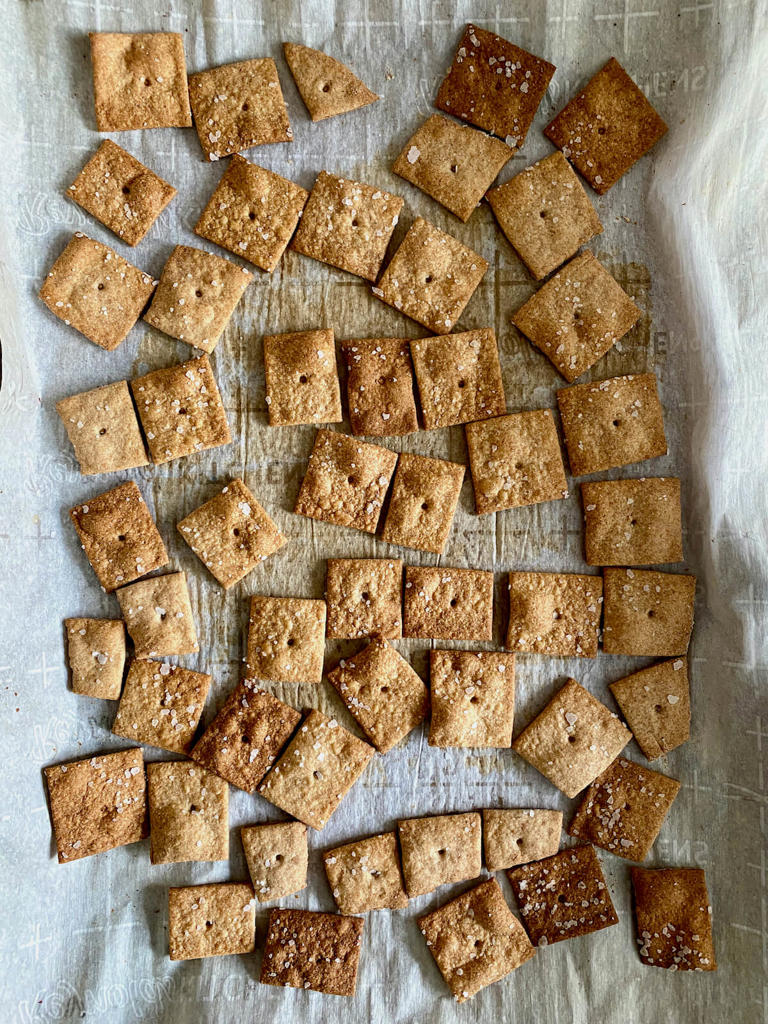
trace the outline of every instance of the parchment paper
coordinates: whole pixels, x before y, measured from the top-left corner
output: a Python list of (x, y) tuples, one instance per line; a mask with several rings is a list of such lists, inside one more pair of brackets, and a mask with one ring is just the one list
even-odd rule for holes
[[(0, 1020), (12, 1022), (97, 1022), (434, 1021), (768, 1022), (768, 903), (766, 845), (768, 718), (766, 703), (766, 388), (765, 68), (768, 57), (765, 4), (756, 0), (558, 0), (554, 2), (311, 2), (68, 0), (3, 0), (0, 329), (3, 351), (0, 458), (0, 689), (3, 727), (0, 838), (5, 917), (1, 938)], [(367, 919), (357, 995), (354, 1001), (259, 985), (257, 955), (171, 964), (167, 957), (166, 894), (168, 885), (247, 878), (237, 828), (275, 815), (262, 799), (231, 791), (231, 862), (151, 867), (146, 842), (62, 867), (55, 861), (41, 773), (43, 765), (126, 745), (109, 734), (115, 704), (74, 696), (68, 689), (61, 619), (75, 615), (117, 615), (117, 601), (101, 593), (66, 517), (68, 508), (129, 476), (137, 480), (156, 516), (175, 565), (188, 570), (202, 653), (184, 662), (214, 673), (206, 722), (239, 677), (249, 593), (321, 596), (327, 555), (395, 553), (372, 537), (295, 517), (290, 512), (315, 431), (266, 427), (261, 335), (331, 325), (339, 338), (422, 332), (371, 295), (362, 281), (289, 252), (273, 276), (258, 272), (213, 358), (235, 440), (231, 446), (160, 467), (100, 478), (81, 478), (53, 404), (59, 397), (190, 358), (194, 351), (140, 324), (116, 352), (103, 352), (51, 317), (34, 296), (46, 271), (75, 228), (106, 242), (156, 277), (175, 243), (202, 244), (190, 231), (225, 165), (204, 163), (193, 129), (124, 133), (114, 138), (178, 187), (180, 193), (139, 247), (130, 250), (61, 194), (96, 145), (87, 31), (183, 31), (189, 71), (248, 57), (275, 55), (296, 136), (291, 145), (261, 147), (246, 155), (309, 188), (321, 168), (388, 188), (407, 199), (396, 242), (419, 213), (486, 255), (492, 267), (461, 319), (461, 328), (494, 325), (499, 337), (509, 409), (554, 407), (559, 377), (508, 322), (533, 285), (484, 205), (465, 226), (388, 170), (403, 143), (425, 117), (467, 19), (494, 30), (559, 66), (525, 147), (503, 171), (502, 181), (551, 150), (540, 129), (611, 54), (627, 67), (671, 126), (666, 139), (604, 198), (592, 197), (606, 230), (593, 247), (648, 314), (590, 376), (657, 370), (670, 442), (669, 456), (615, 475), (679, 474), (683, 482), (686, 567), (700, 576), (692, 657), (693, 727), (691, 741), (656, 765), (684, 783), (648, 865), (701, 865), (708, 874), (720, 971), (711, 975), (675, 974), (643, 967), (636, 955), (627, 862), (601, 856), (621, 921), (615, 928), (539, 951), (534, 961), (461, 1008), (452, 1003), (414, 920), (467, 886), (447, 888), (412, 902), (407, 912), (373, 914)], [(396, 817), (501, 805), (573, 807), (511, 751), (432, 750), (419, 729), (403, 747), (377, 759), (321, 834), (311, 834), (310, 884), (290, 905), (332, 910), (318, 850), (393, 825)], [(478, 518), (467, 481), (443, 564), (497, 570), (497, 643), (506, 613), (500, 573), (511, 568), (583, 569), (578, 488), (569, 500)], [(290, 538), (290, 544), (226, 595), (176, 535), (175, 522), (240, 473)], [(281, 58), (283, 39), (319, 47), (350, 63), (383, 98), (374, 107), (313, 126)], [(599, 655), (595, 662), (518, 658), (517, 727), (522, 727), (570, 674), (611, 704), (606, 684), (647, 662)], [(465, 460), (462, 430), (458, 428), (408, 437), (401, 448)], [(350, 729), (355, 726), (325, 685), (273, 688), (289, 702), (333, 711)], [(428, 643), (399, 643), (424, 673)], [(266, 909), (259, 909), (256, 949), (263, 945)], [(329, 644), (328, 661), (354, 647)], [(406, 551), (410, 563), (436, 562)]]

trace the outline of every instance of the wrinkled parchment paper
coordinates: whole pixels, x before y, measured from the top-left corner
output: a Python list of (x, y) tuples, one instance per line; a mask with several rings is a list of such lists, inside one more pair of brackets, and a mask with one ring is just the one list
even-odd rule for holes
[[(3, 0), (0, 314), (4, 372), (0, 400), (0, 685), (3, 737), (0, 837), (3, 889), (1, 1020), (11, 1022), (97, 1022), (428, 1021), (625, 1022), (768, 1021), (768, 865), (765, 846), (768, 744), (766, 613), (766, 384), (765, 69), (768, 52), (766, 5), (758, 0), (568, 0), (455, 3), (220, 0), (156, 5), (138, 0)], [(166, 894), (168, 885), (247, 878), (237, 829), (275, 815), (262, 799), (231, 791), (231, 862), (151, 867), (146, 842), (62, 867), (55, 861), (41, 773), (43, 765), (126, 745), (109, 734), (115, 705), (75, 696), (68, 689), (61, 622), (68, 615), (117, 615), (117, 601), (101, 592), (66, 517), (66, 509), (130, 475), (147, 495), (176, 566), (188, 570), (202, 653), (184, 662), (214, 673), (206, 722), (239, 677), (249, 593), (322, 596), (325, 556), (395, 552), (368, 536), (295, 517), (290, 513), (314, 431), (266, 427), (261, 335), (331, 325), (339, 337), (421, 333), (416, 326), (372, 297), (362, 281), (289, 252), (273, 276), (258, 272), (213, 358), (235, 440), (231, 446), (156, 468), (102, 478), (81, 478), (53, 404), (59, 397), (190, 358), (194, 351), (140, 324), (116, 352), (103, 352), (50, 316), (34, 296), (47, 269), (75, 228), (106, 242), (156, 277), (175, 243), (202, 244), (190, 231), (224, 166), (204, 164), (193, 129), (124, 133), (114, 138), (179, 188), (179, 195), (139, 247), (130, 250), (61, 194), (96, 146), (87, 31), (183, 31), (190, 71), (254, 56), (276, 56), (296, 141), (254, 150), (248, 156), (309, 188), (321, 168), (388, 188), (407, 199), (396, 242), (419, 213), (486, 255), (492, 267), (459, 323), (461, 328), (493, 325), (499, 337), (509, 409), (553, 406), (560, 378), (508, 323), (511, 313), (532, 291), (531, 281), (483, 205), (466, 226), (388, 170), (403, 143), (425, 117), (467, 19), (496, 31), (559, 66), (526, 145), (502, 173), (502, 181), (551, 150), (540, 129), (611, 54), (627, 67), (671, 126), (664, 141), (604, 198), (591, 196), (606, 228), (593, 247), (647, 314), (590, 376), (657, 370), (671, 447), (669, 456), (615, 475), (679, 474), (683, 482), (686, 567), (700, 578), (692, 659), (693, 727), (691, 742), (655, 765), (684, 783), (648, 864), (704, 866), (712, 898), (719, 971), (711, 975), (674, 974), (642, 967), (635, 950), (627, 862), (601, 855), (620, 920), (615, 928), (539, 951), (534, 961), (461, 1008), (454, 1005), (414, 923), (416, 915), (441, 904), (466, 884), (419, 898), (405, 911), (368, 918), (355, 1000), (262, 986), (257, 981), (267, 911), (259, 909), (256, 955), (171, 964), (167, 957)], [(399, 749), (376, 759), (322, 834), (311, 834), (310, 886), (289, 905), (332, 910), (318, 850), (392, 826), (397, 817), (502, 805), (573, 807), (511, 751), (432, 750), (420, 729)], [(443, 564), (497, 569), (497, 642), (505, 613), (500, 573), (511, 568), (582, 569), (580, 509), (575, 485), (568, 500), (477, 518), (467, 481)], [(175, 522), (240, 473), (289, 537), (291, 543), (226, 595), (176, 535)], [(283, 39), (317, 46), (350, 63), (383, 99), (371, 108), (313, 126), (281, 58)], [(611, 704), (606, 684), (646, 662), (600, 655), (594, 662), (519, 658), (517, 724), (521, 728), (570, 674)], [(458, 428), (408, 437), (403, 449), (465, 460), (462, 430)], [(272, 688), (291, 704), (320, 707), (355, 726), (325, 685)], [(424, 674), (428, 643), (399, 643)], [(411, 563), (435, 563), (434, 557), (405, 552)], [(329, 644), (329, 659), (355, 648)]]

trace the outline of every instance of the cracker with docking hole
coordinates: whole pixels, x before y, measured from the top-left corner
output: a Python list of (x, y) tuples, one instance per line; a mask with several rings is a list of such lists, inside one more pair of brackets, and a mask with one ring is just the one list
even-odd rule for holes
[(403, 635), (409, 638), (461, 640), (477, 642), (493, 640), (493, 597), (494, 577), (491, 571), (437, 567), (421, 567), (408, 565), (406, 569), (404, 597), (404, 622)]
[(87, 618), (69, 618), (64, 620), (67, 644), (67, 658), (71, 674), (71, 685), (74, 693), (104, 699), (118, 699), (121, 693), (126, 652), (125, 628), (122, 620)]
[(294, 43), (283, 43), (285, 58), (302, 99), (314, 122), (352, 111), (376, 102), (380, 97), (374, 93), (344, 64), (322, 51)]
[(147, 465), (148, 460), (127, 381), (120, 381), (62, 399), (56, 403), (56, 410), (66, 429), (82, 474), (91, 475), (115, 472)]
[(260, 978), (262, 983), (278, 986), (312, 990), (332, 995), (351, 996), (355, 994), (364, 923), (362, 918), (304, 910), (287, 910), (277, 909), (270, 912)]
[(595, 481), (580, 484), (585, 525), (584, 541), (586, 563), (593, 566), (628, 566), (673, 563), (683, 560), (680, 482), (678, 478), (647, 478)]
[(481, 816), (476, 812), (470, 812), (399, 820), (398, 828), (405, 885), (409, 898), (429, 893), (443, 885), (475, 878), (482, 873)]
[(544, 654), (553, 657), (581, 657), (596, 658), (598, 651), (598, 637), (601, 614), (603, 583), (601, 577), (592, 575), (527, 572), (511, 572), (508, 578), (509, 600), (509, 619), (506, 642), (507, 648), (518, 653)]
[(308, 852), (307, 827), (298, 821), (276, 822), (242, 827), (240, 832), (249, 872), (257, 900), (261, 903), (283, 898), (303, 890), (307, 884)]
[(150, 825), (150, 860), (153, 865), (179, 862), (228, 860), (229, 854), (229, 786), (223, 779), (188, 761), (166, 761), (147, 765), (147, 783)]
[(341, 344), (347, 367), (347, 393), (351, 431), (355, 436), (402, 436), (419, 430), (414, 391), (414, 381), (409, 342), (401, 338), (350, 339)]
[(325, 643), (326, 603), (317, 599), (283, 598), (256, 595), (251, 597), (246, 654), (247, 672), (250, 677), (271, 681), (302, 683), (319, 683), (322, 679)]
[(563, 815), (560, 811), (544, 809), (501, 808), (482, 810), (485, 867), (492, 872), (542, 859), (556, 854), (560, 844)]
[(667, 573), (650, 570), (607, 568), (603, 570), (604, 604), (603, 647), (604, 653), (664, 657), (683, 656), (687, 651), (693, 626), (696, 578), (691, 575)]
[(211, 675), (163, 662), (136, 659), (130, 666), (112, 728), (114, 734), (133, 741), (185, 755), (189, 754), (211, 684)]
[(350, 558), (346, 559), (328, 559), (326, 565), (327, 638), (332, 639), (357, 639), (367, 637), (393, 639), (402, 637), (403, 562), (398, 559)]
[(466, 467), (449, 461), (403, 452), (399, 457), (394, 477), (390, 502), (381, 536), (388, 543), (440, 554), (444, 551), (452, 527)]
[(196, 653), (199, 649), (185, 572), (177, 572), (152, 577), (121, 587), (117, 595), (126, 628), (134, 644), (134, 651), (136, 659), (146, 659), (152, 657)]
[(486, 748), (491, 747), (511, 747), (513, 726), (515, 690), (515, 654), (487, 651), (431, 650), (430, 655), (430, 687), (431, 717), (428, 744), (437, 747)]
[(255, 897), (250, 885), (238, 883), (214, 883), (212, 884), (170, 888), (168, 927), (170, 960), (175, 961), (254, 952), (255, 944)]
[(322, 855), (329, 886), (340, 913), (345, 914), (362, 914), (379, 909), (402, 909), (408, 906), (408, 898), (403, 885), (397, 836), (394, 831), (377, 835), (328, 850)]
[(689, 740), (691, 712), (687, 657), (678, 657), (656, 664), (618, 680), (609, 687), (626, 721), (647, 760), (655, 760)]
[(640, 958), (644, 964), (674, 971), (713, 971), (717, 969), (712, 930), (712, 912), (704, 871), (697, 868), (669, 868), (652, 870), (634, 867), (631, 871), (638, 945)]
[(270, 426), (331, 423), (340, 422), (343, 418), (333, 330), (329, 328), (299, 332), (265, 336), (263, 340), (267, 412)]

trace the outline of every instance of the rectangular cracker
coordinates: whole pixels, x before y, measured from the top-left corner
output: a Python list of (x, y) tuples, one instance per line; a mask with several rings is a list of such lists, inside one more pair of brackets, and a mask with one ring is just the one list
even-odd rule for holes
[(352, 997), (355, 993), (364, 922), (362, 918), (323, 913), (305, 910), (276, 910), (270, 912), (260, 978), (262, 983), (278, 986), (312, 990), (335, 995)]
[(87, 475), (115, 472), (147, 465), (148, 461), (127, 381), (120, 381), (61, 399), (56, 405), (56, 410), (64, 424), (82, 474)]
[(381, 536), (386, 542), (439, 554), (443, 552), (451, 530), (465, 472), (465, 466), (444, 460), (404, 452), (399, 455), (388, 511)]
[(127, 481), (113, 489), (94, 497), (70, 510), (70, 517), (77, 532), (83, 549), (105, 591), (109, 592), (167, 564), (169, 559), (162, 539), (137, 485), (132, 481)]
[(284, 42), (283, 47), (284, 55), (299, 92), (313, 122), (355, 110), (381, 99), (374, 93), (344, 64), (324, 52), (299, 44)]
[(691, 575), (665, 573), (649, 570), (607, 568), (603, 570), (604, 592), (603, 649), (605, 653), (664, 657), (681, 656), (687, 653), (693, 626), (696, 578)]
[(266, 387), (266, 401), (270, 426), (339, 422), (343, 419), (333, 328), (265, 336), (263, 341)]
[(332, 639), (357, 639), (365, 637), (398, 638), (402, 636), (403, 561), (396, 559), (354, 558), (350, 559), (327, 559), (326, 567), (327, 638)]
[(610, 684), (610, 689), (635, 739), (648, 760), (653, 760), (668, 753), (689, 739), (691, 712), (687, 657), (681, 657), (658, 663)]
[(215, 883), (185, 887), (173, 887), (169, 889), (169, 911), (168, 926), (170, 959), (174, 961), (253, 952), (255, 945), (255, 901), (253, 891), (249, 885), (237, 883)]
[(404, 601), (404, 624), (403, 635), (410, 638), (462, 640), (478, 642), (493, 639), (493, 573), (489, 571), (436, 567), (406, 566)]
[(475, 497), (475, 509), (479, 515), (547, 501), (565, 499), (568, 495), (567, 482), (554, 419), (550, 410), (536, 410), (496, 417), (466, 424), (465, 430)]
[(244, 679), (235, 687), (190, 753), (192, 759), (238, 788), (250, 793), (254, 791), (285, 746), (301, 720), (301, 713), (257, 687), (252, 680)]
[(326, 607), (324, 600), (251, 596), (246, 661), (249, 676), (263, 680), (302, 683), (319, 683), (322, 679), (325, 639)]
[(426, 686), (407, 660), (384, 640), (374, 640), (355, 655), (342, 660), (327, 677), (372, 744), (383, 754), (393, 748), (426, 717), (429, 704), (429, 696)]
[(516, 652), (544, 654), (553, 657), (581, 657), (596, 658), (598, 651), (598, 635), (600, 623), (603, 585), (600, 576), (572, 574), (513, 572), (509, 574), (509, 620), (506, 643), (507, 648)]
[(408, 898), (403, 885), (397, 834), (393, 831), (377, 835), (328, 850), (323, 855), (323, 862), (329, 885), (340, 914), (362, 914), (379, 909), (402, 909), (408, 906)]
[(579, 476), (650, 459), (668, 453), (656, 375), (650, 374), (629, 375), (576, 385), (557, 391), (557, 398), (564, 438), (572, 475)]
[(597, 481), (580, 484), (585, 524), (585, 558), (588, 565), (616, 565), (631, 566), (679, 562), (683, 560), (680, 485), (679, 478), (647, 478)]
[(482, 810), (485, 867), (492, 872), (542, 859), (556, 854), (560, 844), (563, 813), (557, 810), (504, 808)]
[(85, 618), (69, 618), (64, 620), (67, 643), (67, 657), (71, 675), (72, 691), (78, 694), (104, 699), (119, 699), (122, 687), (126, 648), (124, 623), (120, 620)]
[(146, 784), (142, 751), (135, 748), (108, 754), (95, 756), (84, 760), (45, 767), (44, 772), (48, 793), (51, 820), (55, 838), (59, 864), (75, 860), (139, 841), (147, 836), (146, 819)]
[(351, 432), (357, 436), (401, 436), (419, 430), (414, 392), (414, 384), (409, 341), (399, 338), (349, 339), (342, 344), (347, 370), (347, 392)]
[(512, 741), (515, 691), (515, 654), (488, 651), (432, 650), (430, 654), (430, 686), (431, 716), (429, 744), (436, 747), (460, 747), (464, 748), (509, 747)]
[(317, 710), (311, 710), (282, 755), (259, 787), (259, 793), (282, 810), (318, 831), (322, 829), (341, 801), (363, 772), (375, 752), (373, 748), (339, 725), (335, 719), (330, 719)]
[(569, 679), (546, 706), (515, 740), (511, 747), (569, 798), (574, 797), (593, 781), (621, 752), (632, 737), (631, 733), (610, 710), (573, 679)]
[(481, 832), (481, 817), (477, 811), (402, 820), (398, 824), (404, 881), (409, 898), (429, 893), (441, 886), (478, 877), (482, 871)]
[(196, 653), (199, 649), (185, 572), (178, 572), (151, 577), (121, 588), (117, 595), (128, 632), (134, 644), (134, 652), (137, 660), (160, 656)]
[(464, 222), (468, 220), (503, 167), (513, 155), (513, 150), (504, 143), (475, 129), (436, 114), (429, 117), (410, 138), (392, 166), (393, 172), (422, 190)]
[(182, 754), (189, 754), (211, 684), (211, 676), (176, 665), (145, 660), (134, 660), (130, 666), (112, 728), (114, 734), (141, 744), (145, 744)]
[(227, 860), (229, 856), (229, 786), (223, 779), (187, 761), (166, 761), (147, 765), (147, 777), (150, 829), (150, 859), (152, 864)]
[(307, 884), (308, 852), (307, 827), (298, 821), (269, 823), (241, 828), (240, 832), (249, 872), (257, 899), (261, 903), (283, 898), (303, 890)]
[(703, 869), (694, 868), (671, 868), (652, 870), (633, 867), (631, 871), (639, 954), (644, 964), (674, 971), (713, 971), (717, 969), (712, 930), (712, 910)]

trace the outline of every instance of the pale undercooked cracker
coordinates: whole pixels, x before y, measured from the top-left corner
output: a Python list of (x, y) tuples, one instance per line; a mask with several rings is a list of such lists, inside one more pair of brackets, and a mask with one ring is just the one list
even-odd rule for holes
[(307, 827), (298, 821), (285, 822), (274, 822), (241, 828), (241, 837), (249, 872), (257, 899), (261, 903), (283, 898), (303, 890), (307, 884), (308, 850)]
[(236, 883), (214, 883), (214, 884), (169, 888), (169, 916), (168, 923), (170, 959), (175, 961), (253, 952), (255, 945), (255, 901), (253, 891), (249, 885)]
[(399, 457), (394, 478), (390, 502), (381, 536), (388, 543), (405, 546), (439, 554), (443, 552), (449, 536), (458, 503), (465, 471), (465, 466), (444, 460), (404, 452)]
[(535, 653), (558, 657), (596, 657), (598, 652), (598, 633), (601, 615), (602, 581), (599, 576), (572, 574), (513, 572), (509, 574), (509, 619), (506, 646), (517, 653)]
[(194, 734), (202, 714), (211, 683), (211, 676), (176, 665), (147, 660), (135, 660), (130, 666), (112, 728), (114, 734), (141, 743), (187, 755), (192, 747)]
[(168, 761), (147, 765), (147, 781), (150, 827), (150, 858), (152, 864), (227, 860), (229, 856), (229, 787), (223, 779), (187, 761)]
[(443, 885), (474, 878), (482, 873), (481, 818), (479, 813), (469, 812), (403, 820), (398, 822), (403, 874), (407, 893), (410, 898), (428, 893)]
[(64, 620), (67, 642), (67, 656), (70, 669), (72, 690), (78, 694), (105, 699), (119, 699), (122, 688), (126, 649), (124, 623), (120, 620), (85, 618), (70, 618)]
[(512, 741), (515, 689), (515, 654), (488, 651), (432, 650), (430, 654), (430, 686), (431, 718), (429, 740), (430, 746), (475, 748), (494, 747), (509, 747)]
[(328, 559), (326, 575), (327, 637), (331, 639), (356, 639), (365, 637), (398, 638), (402, 636), (403, 562), (398, 559)]
[(61, 399), (56, 405), (56, 409), (64, 424), (82, 473), (87, 476), (146, 466), (148, 461), (127, 381), (120, 381)]
[(604, 590), (604, 610), (603, 649), (605, 653), (664, 657), (684, 655), (687, 651), (693, 626), (696, 579), (693, 575), (674, 574), (647, 570), (608, 568), (603, 570)]
[(323, 600), (251, 596), (246, 660), (249, 677), (273, 681), (307, 683), (319, 683), (322, 678), (325, 639), (326, 605)]
[(435, 567), (407, 566), (404, 597), (404, 624), (403, 635), (410, 638), (426, 638), (477, 641), (491, 640), (493, 636), (493, 573), (489, 571)]
[(340, 914), (361, 914), (378, 909), (402, 909), (408, 906), (408, 898), (403, 884), (396, 832), (388, 832), (327, 850), (323, 855), (323, 861), (329, 885)]
[(497, 871), (549, 857), (557, 853), (560, 843), (563, 814), (559, 811), (544, 809), (532, 809), (504, 808), (504, 809), (483, 809), (483, 831), (485, 866), (488, 871)]
[(658, 663), (610, 684), (611, 691), (634, 737), (647, 759), (653, 760), (666, 754), (688, 740), (690, 733), (691, 708), (687, 658), (681, 657)]
[(136, 658), (143, 659), (160, 656), (196, 653), (199, 649), (185, 571), (150, 577), (123, 587), (116, 593), (128, 632), (134, 644)]
[(319, 423), (336, 423), (342, 420), (340, 389), (336, 360), (334, 333), (332, 329), (320, 329), (308, 331), (265, 336), (263, 340), (268, 418), (271, 426)]

